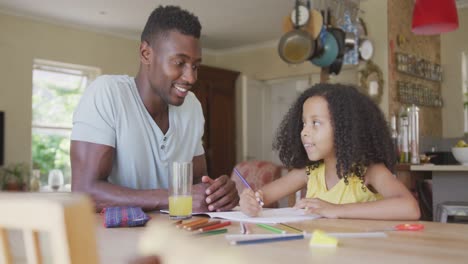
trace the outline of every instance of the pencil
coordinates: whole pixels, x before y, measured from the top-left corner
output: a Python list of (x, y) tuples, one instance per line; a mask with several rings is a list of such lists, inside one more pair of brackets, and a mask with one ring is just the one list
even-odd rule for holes
[(286, 233), (286, 231), (272, 226), (265, 224), (260, 224), (262, 223), (256, 225), (258, 226), (265, 229), (275, 233), (282, 234)]
[(222, 222), (218, 220), (216, 221), (211, 221), (206, 223), (193, 226), (187, 228), (187, 230), (191, 231), (198, 230), (198, 229), (214, 225), (221, 223)]
[(268, 238), (255, 239), (247, 240), (231, 241), (230, 244), (233, 245), (240, 245), (253, 244), (266, 243), (283, 241), (294, 240), (304, 239), (304, 235), (302, 234), (298, 235), (292, 236), (284, 236), (280, 237)]
[(183, 221), (181, 220), (177, 220), (177, 221), (173, 223), (173, 224), (177, 226), (181, 224), (182, 224)]
[(215, 225), (211, 225), (207, 227), (205, 227), (198, 229), (201, 233), (202, 232), (218, 229), (222, 227), (224, 227), (229, 225), (232, 223), (229, 221), (225, 221), (227, 222), (223, 222)]
[(215, 235), (220, 234), (227, 233), (228, 230), (226, 229), (216, 229), (218, 230), (214, 230), (198, 233), (196, 234), (202, 236)]
[[(234, 170), (235, 174), (239, 177), (245, 186), (250, 189), (253, 190), (252, 188), (246, 180), (240, 173), (237, 168), (234, 168)], [(259, 197), (259, 202), (260, 206), (263, 206), (264, 204), (263, 200), (260, 198)]]
[(210, 220), (207, 218), (201, 218), (203, 219), (199, 219), (191, 221), (187, 223), (182, 224), (181, 227), (185, 229), (189, 227), (197, 225), (208, 222)]
[(283, 223), (280, 223), (280, 225), (287, 229), (289, 229), (289, 230), (294, 232), (295, 233), (304, 233), (304, 231), (300, 229), (294, 227)]
[(240, 224), (240, 233), (242, 234), (246, 234), (245, 226), (243, 222), (238, 223)]

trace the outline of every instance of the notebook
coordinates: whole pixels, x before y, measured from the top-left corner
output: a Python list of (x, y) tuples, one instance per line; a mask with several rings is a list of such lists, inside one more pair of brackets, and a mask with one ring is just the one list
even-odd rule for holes
[[(286, 208), (278, 208), (276, 209), (264, 208), (258, 217), (250, 217), (239, 211), (217, 212), (210, 212), (194, 213), (191, 215), (207, 215), (212, 218), (217, 218), (235, 221), (250, 223), (261, 223), (270, 224), (281, 223), (296, 222), (310, 220), (314, 220), (320, 218), (321, 216), (314, 214), (305, 214), (305, 211), (302, 209), (297, 209), (288, 207)], [(168, 210), (161, 210), (162, 213), (168, 213)]]

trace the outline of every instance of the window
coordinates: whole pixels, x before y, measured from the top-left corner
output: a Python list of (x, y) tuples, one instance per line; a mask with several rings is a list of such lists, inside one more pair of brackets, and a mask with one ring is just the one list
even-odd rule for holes
[(41, 180), (44, 184), (47, 180), (48, 172), (53, 169), (59, 169), (63, 172), (65, 184), (70, 183), (71, 172), (69, 151), (73, 112), (76, 107), (85, 88), (88, 84), (100, 74), (100, 70), (98, 68), (61, 63), (43, 60), (34, 60), (33, 71), (32, 116), (32, 158), (33, 168), (41, 170)]

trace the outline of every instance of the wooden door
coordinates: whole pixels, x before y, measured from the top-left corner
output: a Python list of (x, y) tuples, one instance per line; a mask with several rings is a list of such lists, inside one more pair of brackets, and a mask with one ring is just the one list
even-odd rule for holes
[(205, 66), (201, 66), (198, 72), (198, 79), (193, 91), (201, 103), (205, 119), (205, 130), (203, 138), (203, 143), (206, 155), (208, 171), (208, 175), (213, 178), (218, 177), (223, 174), (231, 175), (230, 174), (235, 164), (236, 151), (235, 146), (235, 84), (239, 73), (217, 68)]

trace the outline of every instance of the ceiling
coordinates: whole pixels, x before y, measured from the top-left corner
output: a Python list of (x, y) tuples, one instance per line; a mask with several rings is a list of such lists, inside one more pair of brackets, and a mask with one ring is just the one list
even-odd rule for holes
[(72, 26), (95, 31), (104, 32), (133, 39), (139, 39), (142, 30), (151, 11), (159, 5), (178, 5), (192, 12), (198, 16), (202, 25), (202, 44), (204, 48), (216, 50), (233, 48), (248, 45), (256, 44), (278, 39), (281, 35), (282, 20), (292, 9), (294, 5), (294, 0), (152, 0), (39, 0), (0, 0), (0, 12), (28, 17), (58, 24)]
[[(103, 32), (132, 39), (138, 40), (147, 18), (153, 9), (159, 5), (179, 5), (197, 15), (202, 23), (202, 47), (213, 50), (222, 50), (263, 43), (280, 39), (282, 32), (282, 20), (293, 8), (295, 0), (152, 0), (20, 0), (0, 0), (0, 12), (27, 17), (57, 24), (71, 26), (94, 31)], [(458, 7), (464, 7), (468, 6), (468, 0), (456, 0)], [(320, 4), (327, 0), (312, 0), (312, 4)]]

